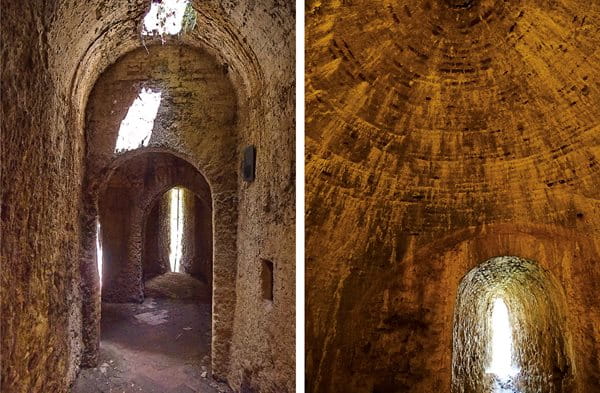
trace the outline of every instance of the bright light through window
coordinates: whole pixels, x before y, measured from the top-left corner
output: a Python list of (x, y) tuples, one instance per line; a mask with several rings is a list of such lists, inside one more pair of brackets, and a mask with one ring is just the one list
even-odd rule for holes
[(144, 22), (142, 34), (145, 35), (158, 35), (162, 36), (166, 34), (173, 35), (178, 34), (182, 28), (185, 11), (188, 4), (188, 0), (168, 0), (156, 1), (156, 0), (152, 2), (151, 7), (148, 13), (144, 18)]
[(182, 254), (183, 216), (183, 190), (180, 188), (175, 188), (170, 191), (170, 253), (169, 257), (171, 270), (173, 272), (180, 272), (180, 263)]
[(100, 287), (102, 287), (102, 269), (103, 255), (101, 242), (100, 237), (100, 223), (98, 219), (96, 222), (96, 240), (97, 262), (97, 266), (99, 275), (99, 279)]
[(147, 146), (151, 136), (161, 99), (161, 92), (155, 92), (150, 89), (142, 88), (138, 96), (130, 107), (126, 116), (121, 123), (115, 149), (115, 153), (136, 149), (143, 146)]
[(496, 298), (493, 303), (491, 324), (492, 330), (492, 340), (491, 344), (492, 358), (490, 365), (487, 370), (488, 373), (492, 373), (496, 375), (500, 381), (508, 381), (520, 371), (512, 365), (512, 333), (508, 311), (505, 302), (500, 298)]

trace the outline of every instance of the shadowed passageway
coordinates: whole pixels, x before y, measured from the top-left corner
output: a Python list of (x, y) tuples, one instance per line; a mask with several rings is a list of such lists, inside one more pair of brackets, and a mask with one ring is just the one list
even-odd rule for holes
[(100, 392), (189, 393), (193, 392), (212, 393), (231, 392), (229, 388), (210, 379), (210, 360), (211, 316), (209, 294), (204, 283), (187, 275), (179, 273), (167, 273), (146, 283), (146, 294), (153, 297), (146, 297), (143, 303), (102, 304), (101, 335), (99, 367), (82, 370), (73, 389), (73, 393), (93, 393)]

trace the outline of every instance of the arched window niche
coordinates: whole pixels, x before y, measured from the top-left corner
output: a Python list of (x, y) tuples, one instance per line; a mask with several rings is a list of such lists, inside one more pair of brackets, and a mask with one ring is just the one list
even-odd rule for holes
[(205, 200), (197, 195), (191, 190), (182, 186), (174, 186), (153, 201), (148, 210), (145, 220), (144, 246), (142, 256), (143, 280), (145, 285), (150, 280), (167, 273), (175, 273), (167, 276), (172, 280), (178, 275), (183, 274), (191, 276), (202, 282), (209, 289), (212, 284), (212, 244), (213, 240), (212, 215), (212, 210)]
[(554, 393), (574, 391), (574, 372), (565, 318), (565, 297), (560, 285), (553, 277), (534, 262), (513, 256), (491, 258), (470, 271), (462, 280), (459, 286), (454, 313), (452, 376), (452, 393)]

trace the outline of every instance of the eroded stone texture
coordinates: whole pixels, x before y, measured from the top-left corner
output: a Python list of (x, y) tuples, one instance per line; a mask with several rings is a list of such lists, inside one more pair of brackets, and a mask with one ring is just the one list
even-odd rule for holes
[[(456, 393), (495, 391), (494, 387), (501, 383), (511, 387), (507, 392), (528, 392), (543, 391), (548, 393), (573, 392), (573, 369), (569, 330), (565, 325), (565, 302), (564, 293), (555, 279), (533, 262), (507, 256), (494, 258), (481, 264), (468, 273), (461, 282), (457, 294), (454, 318), (452, 374), (452, 391)], [(494, 331), (492, 312), (495, 299), (501, 299), (508, 309), (513, 343), (504, 343), (510, 349), (514, 371), (510, 376), (494, 374), (496, 370), (489, 369), (494, 355), (491, 350)]]
[(169, 202), (168, 191), (159, 199), (151, 209), (144, 227), (145, 232), (144, 239), (145, 244), (143, 249), (142, 258), (143, 278), (144, 282), (152, 278), (170, 271), (169, 252), (169, 222), (166, 220), (169, 216)]
[[(7, 3), (2, 12), (2, 286), (2, 391), (12, 392), (66, 392), (81, 363), (94, 365), (98, 333), (99, 309), (99, 290), (93, 241), (95, 230), (95, 201), (99, 190), (84, 182), (84, 173), (94, 169), (88, 165), (96, 157), (108, 171), (99, 174), (104, 179), (126, 159), (108, 163), (107, 155), (91, 157), (91, 140), (85, 117), (88, 98), (100, 75), (122, 56), (144, 46), (140, 41), (140, 20), (148, 9), (150, 1), (25, 1)], [(294, 384), (294, 267), (293, 258), (294, 182), (293, 165), (294, 53), (294, 15), (291, 1), (226, 1), (193, 1), (199, 17), (193, 33), (167, 39), (165, 46), (185, 44), (212, 73), (219, 73), (230, 87), (236, 111), (228, 112), (230, 123), (219, 131), (233, 138), (218, 150), (214, 139), (202, 138), (203, 145), (186, 144), (188, 136), (201, 133), (213, 114), (211, 109), (194, 130), (187, 126), (181, 139), (167, 131), (158, 134), (170, 137), (152, 142), (154, 151), (173, 151), (200, 168), (199, 162), (218, 162), (215, 157), (202, 157), (203, 148), (215, 149), (229, 165), (203, 168), (210, 185), (222, 184), (222, 190), (213, 190), (215, 233), (227, 233), (228, 248), (215, 245), (213, 254), (229, 262), (220, 272), (215, 268), (214, 294), (230, 300), (213, 308), (213, 339), (230, 337), (212, 344), (212, 371), (238, 391), (243, 383), (258, 391), (290, 392)], [(258, 255), (265, 253), (278, 263), (278, 300), (271, 311), (261, 308)], [(261, 176), (250, 186), (239, 180), (239, 154), (246, 144), (258, 145)], [(118, 99), (123, 100), (113, 115), (114, 125), (134, 98), (134, 90), (120, 89)], [(217, 104), (223, 97), (203, 97)], [(115, 148), (106, 140), (106, 154)], [(157, 42), (145, 41), (150, 51)], [(166, 127), (174, 119), (165, 115)]]
[[(192, 266), (198, 246), (195, 240), (197, 236), (199, 239), (201, 235), (196, 236), (195, 232), (196, 222), (196, 218), (195, 214), (196, 209), (195, 204), (195, 196), (184, 188), (180, 190), (183, 204), (182, 208), (184, 213), (182, 225), (182, 244), (181, 267), (181, 271), (187, 273), (191, 270)], [(208, 216), (212, 219), (212, 215), (209, 210)], [(208, 234), (212, 234), (211, 230)]]
[(595, 295), (600, 277), (600, 73), (600, 5), (569, 0), (473, 1), (359, 1), (307, 2), (306, 109), (306, 175), (307, 391), (312, 392), (449, 392), (451, 388), (453, 310), (460, 280), (469, 270), (493, 256), (513, 255), (535, 261), (556, 278), (566, 293), (566, 326), (572, 337), (575, 391), (586, 392), (600, 384), (600, 303)]
[[(102, 299), (109, 302), (139, 302), (143, 300), (144, 259), (157, 255), (165, 257), (168, 267), (170, 233), (169, 220), (169, 210), (170, 200), (164, 198), (165, 192), (175, 186), (186, 186), (189, 194), (188, 202), (183, 205), (189, 207), (190, 211), (184, 223), (184, 237), (181, 263), (191, 266), (196, 240), (192, 231), (195, 226), (194, 213), (196, 209), (193, 203), (195, 197), (199, 199), (198, 210), (203, 211), (204, 216), (212, 218), (212, 201), (210, 189), (203, 176), (190, 164), (174, 156), (164, 153), (144, 153), (131, 158), (115, 170), (98, 200), (103, 254)], [(148, 221), (152, 213), (152, 207), (162, 200), (160, 223), (160, 238), (157, 233), (158, 254), (152, 254), (153, 248), (144, 249), (142, 245), (148, 243)], [(203, 243), (212, 242), (213, 234), (210, 230), (205, 236)], [(216, 233), (218, 245), (222, 240), (221, 233)], [(195, 267), (196, 271), (205, 270), (201, 267)], [(160, 267), (154, 271), (162, 271)]]

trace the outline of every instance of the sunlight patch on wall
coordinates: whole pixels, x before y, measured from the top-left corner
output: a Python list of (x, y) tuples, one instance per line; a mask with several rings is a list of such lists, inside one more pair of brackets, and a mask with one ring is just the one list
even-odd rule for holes
[(142, 33), (144, 35), (157, 35), (162, 36), (166, 34), (171, 35), (178, 34), (182, 29), (184, 22), (184, 15), (189, 4), (189, 0), (164, 0), (160, 1), (153, 1), (150, 10), (144, 18)]
[(150, 89), (142, 88), (138, 96), (130, 107), (126, 116), (121, 123), (114, 153), (118, 153), (139, 148), (148, 145), (151, 136), (161, 99), (162, 92), (158, 91), (153, 91)]
[(99, 219), (96, 222), (96, 241), (97, 261), (97, 265), (99, 277), (99, 279), (100, 289), (102, 286), (102, 271), (103, 257), (103, 253), (101, 241), (101, 234), (100, 230), (101, 230)]
[(174, 272), (180, 272), (182, 252), (183, 222), (184, 224), (183, 207), (183, 190), (180, 188), (174, 188), (170, 190), (170, 250), (169, 256), (171, 271)]
[(565, 315), (566, 302), (559, 281), (535, 262), (513, 256), (501, 256), (489, 259), (470, 270), (461, 281), (456, 298), (454, 317), (452, 373), (452, 393), (476, 392), (503, 393), (522, 393), (529, 392), (562, 393), (574, 391), (574, 369), (568, 344), (568, 332)]
[(500, 298), (496, 298), (493, 303), (491, 320), (492, 336), (491, 343), (492, 357), (491, 362), (486, 372), (495, 374), (501, 381), (508, 381), (518, 373), (519, 369), (513, 366), (512, 362), (513, 342), (511, 325), (507, 307), (504, 301)]

